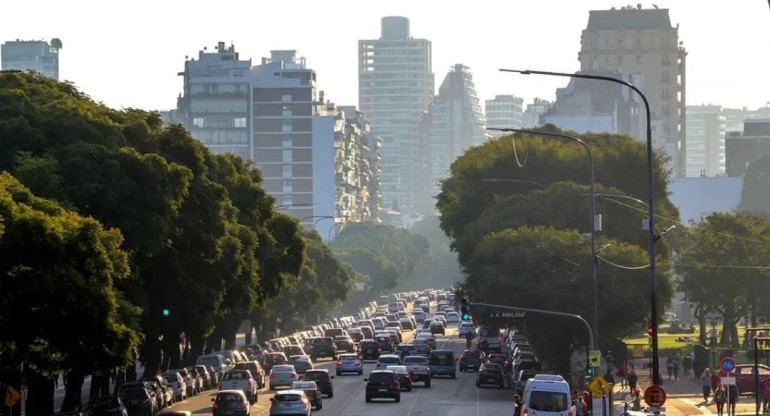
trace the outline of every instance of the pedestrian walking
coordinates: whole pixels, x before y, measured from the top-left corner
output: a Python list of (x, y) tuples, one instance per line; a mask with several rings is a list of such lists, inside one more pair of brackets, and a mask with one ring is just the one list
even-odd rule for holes
[(666, 361), (667, 373), (670, 381), (673, 379), (674, 371), (674, 358), (673, 354), (669, 354)]
[(720, 384), (714, 394), (714, 401), (716, 405), (717, 409), (717, 416), (723, 416), (724, 405), (727, 399), (727, 395), (723, 385)]
[(627, 366), (625, 362), (623, 362), (617, 369), (616, 375), (620, 381), (622, 389), (626, 387), (627, 379), (626, 381), (627, 375)]
[(677, 351), (673, 357), (673, 370), (674, 380), (678, 380), (678, 377), (681, 360), (681, 356), (679, 351)]
[(629, 388), (629, 390), (633, 393), (637, 388), (638, 377), (636, 373), (634, 368), (630, 368), (627, 375), (627, 381)]
[(711, 374), (710, 369), (706, 368), (700, 377), (702, 386), (702, 392), (705, 404), (706, 402), (707, 404), (710, 396), (711, 388)]
[(514, 398), (514, 409), (513, 416), (521, 416), (521, 412), (522, 404), (521, 398), (519, 395), (515, 395)]
[(692, 362), (693, 362), (692, 358), (690, 354), (685, 354), (682, 358), (682, 366), (683, 374), (687, 376), (689, 376), (691, 372), (692, 368)]
[(728, 416), (735, 416), (737, 402), (738, 400), (738, 389), (736, 384), (730, 384), (727, 389), (728, 394)]
[(762, 388), (762, 405), (763, 413), (767, 413), (770, 409), (770, 377), (763, 382)]
[(711, 386), (712, 392), (715, 392), (717, 388), (721, 382), (721, 378), (716, 370), (711, 375)]

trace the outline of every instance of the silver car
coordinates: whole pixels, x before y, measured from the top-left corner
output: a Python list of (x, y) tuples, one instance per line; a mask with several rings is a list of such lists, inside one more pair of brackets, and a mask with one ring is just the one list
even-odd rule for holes
[(279, 387), (291, 387), (294, 381), (299, 380), (298, 375), (293, 365), (276, 365), (271, 370), (269, 378), (270, 380), (270, 390), (274, 390)]
[(340, 375), (344, 372), (353, 372), (362, 375), (364, 366), (363, 361), (357, 354), (341, 354), (338, 358), (336, 366), (336, 375)]
[(270, 409), (270, 416), (283, 415), (301, 415), (310, 416), (312, 409), (311, 404), (304, 391), (298, 390), (285, 390), (276, 393), (270, 400), (271, 404)]
[(400, 365), (402, 364), (400, 355), (390, 354), (384, 354), (379, 357), (374, 370), (385, 370), (387, 366), (392, 365)]

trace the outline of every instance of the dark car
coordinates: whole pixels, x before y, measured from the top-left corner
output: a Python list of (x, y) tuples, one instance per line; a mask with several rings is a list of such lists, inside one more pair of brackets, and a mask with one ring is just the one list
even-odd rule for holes
[(432, 335), (433, 334), (438, 334), (445, 335), (445, 328), (443, 324), (439, 321), (432, 321), (429, 326)]
[(399, 355), (402, 359), (406, 357), (407, 356), (417, 355), (417, 348), (412, 344), (399, 344), (395, 349), (395, 353)]
[(517, 374), (513, 381), (514, 394), (518, 394), (522, 398), (525, 385), (527, 380), (540, 373), (532, 370), (520, 370)]
[(304, 378), (305, 381), (315, 381), (317, 386), (321, 393), (326, 395), (330, 398), (332, 398), (334, 393), (333, 390), (333, 384), (332, 379), (335, 377), (330, 375), (327, 369), (314, 369), (306, 371)]
[(334, 341), (337, 348), (337, 351), (341, 353), (346, 352), (355, 352), (356, 348), (355, 342), (350, 338), (346, 339), (341, 339)]
[(484, 352), (477, 350), (465, 350), (461, 356), (459, 360), (459, 371), (468, 371), (470, 368), (474, 371), (478, 371), (480, 367), (485, 360)]
[(412, 378), (411, 374), (405, 365), (389, 365), (384, 369), (394, 372), (399, 380), (400, 386), (402, 390), (411, 391), (412, 389)]
[(153, 415), (158, 411), (155, 401), (146, 388), (129, 388), (122, 391), (121, 397), (126, 407), (128, 414)]
[(389, 335), (379, 335), (375, 337), (375, 341), (377, 342), (380, 347), (382, 352), (393, 353), (393, 341)]
[(247, 415), (249, 414), (250, 406), (249, 401), (243, 391), (237, 390), (224, 390), (217, 392), (216, 396), (212, 398), (212, 416), (220, 416)]
[(283, 365), (288, 364), (288, 360), (285, 354), (281, 352), (272, 352), (265, 355), (264, 361), (263, 368), (266, 373), (269, 373), (273, 366), (278, 365)]
[(256, 380), (259, 389), (265, 388), (265, 374), (264, 370), (258, 361), (245, 361), (247, 362), (237, 363), (233, 369), (238, 370), (248, 370), (252, 376)]
[(498, 363), (505, 372), (510, 362), (508, 357), (506, 354), (498, 353), (492, 353), (487, 356), (487, 362)]
[(493, 384), (497, 385), (501, 388), (505, 388), (505, 376), (502, 368), (499, 364), (492, 362), (483, 363), (479, 369), (476, 380), (476, 386), (479, 387), (486, 384)]
[(127, 410), (121, 398), (116, 396), (111, 396), (109, 397), (97, 398), (90, 401), (89, 406), (89, 411), (92, 416), (127, 416)]
[(337, 358), (337, 348), (332, 337), (320, 337), (312, 339), (310, 346), (310, 350), (309, 354), (311, 357), (312, 361), (316, 361), (320, 357), (327, 357), (336, 360)]
[(359, 353), (363, 360), (377, 360), (381, 354), (382, 349), (377, 341), (369, 339), (362, 341), (359, 345)]
[(365, 401), (368, 402), (375, 398), (393, 398), (396, 402), (400, 402), (401, 390), (401, 386), (398, 377), (393, 371), (383, 370), (376, 370), (371, 372), (368, 378), (364, 379), (366, 383), (365, 397)]

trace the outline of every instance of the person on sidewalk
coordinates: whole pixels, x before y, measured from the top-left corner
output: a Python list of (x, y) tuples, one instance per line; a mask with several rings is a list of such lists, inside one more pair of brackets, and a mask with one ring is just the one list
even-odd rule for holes
[(617, 369), (617, 370), (616, 374), (619, 379), (621, 384), (621, 388), (624, 389), (626, 386), (627, 366), (625, 362), (623, 362)]
[(762, 408), (763, 413), (767, 413), (770, 409), (770, 377), (763, 382), (762, 388)]
[(637, 389), (638, 377), (636, 373), (634, 368), (630, 368), (627, 375), (627, 381), (629, 388), (629, 389), (632, 393)]
[(711, 386), (712, 392), (715, 392), (717, 388), (721, 382), (721, 378), (717, 371), (713, 371), (711, 375)]
[(736, 384), (730, 384), (727, 389), (728, 401), (728, 416), (735, 416), (737, 402), (738, 400), (738, 389)]
[(674, 369), (674, 358), (673, 354), (669, 354), (666, 361), (667, 373), (670, 381), (673, 379)]
[(723, 416), (724, 405), (727, 399), (727, 395), (723, 385), (720, 384), (714, 394), (714, 401), (716, 405), (717, 411), (717, 416)]
[(710, 369), (706, 368), (700, 377), (702, 386), (702, 391), (705, 404), (708, 403), (709, 398), (711, 390), (711, 374)]
[(678, 380), (679, 369), (681, 361), (681, 356), (679, 351), (677, 351), (673, 357), (673, 370), (674, 380)]
[(515, 394), (514, 399), (514, 409), (513, 416), (521, 416), (522, 401), (520, 396)]

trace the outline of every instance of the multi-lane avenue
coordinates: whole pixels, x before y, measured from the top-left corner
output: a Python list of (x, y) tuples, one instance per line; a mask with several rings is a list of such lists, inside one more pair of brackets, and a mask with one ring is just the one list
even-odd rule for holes
[[(323, 408), (313, 414), (334, 416), (355, 415), (380, 416), (401, 415), (436, 415), (459, 416), (504, 415), (513, 414), (512, 397), (512, 390), (489, 387), (476, 388), (475, 383), (476, 373), (457, 372), (457, 379), (443, 378), (433, 378), (431, 388), (424, 388), (421, 383), (417, 383), (411, 392), (403, 392), (400, 403), (396, 403), (392, 400), (376, 400), (370, 403), (365, 403), (364, 392), (365, 383), (364, 379), (374, 366), (374, 362), (367, 362), (363, 376), (345, 374), (334, 378), (334, 398), (323, 398)], [(211, 414), (211, 400), (216, 390), (210, 390), (172, 406), (172, 410), (187, 410), (196, 415)], [(455, 329), (448, 329), (445, 336), (437, 336), (437, 346), (461, 353), (465, 346), (465, 340), (458, 337)], [(259, 395), (258, 403), (251, 407), (251, 416), (269, 416), (270, 398), (274, 393), (264, 388)], [(316, 368), (324, 368), (334, 374), (336, 361), (322, 360), (316, 363)], [(403, 340), (408, 343), (412, 338), (413, 332), (406, 332)]]

